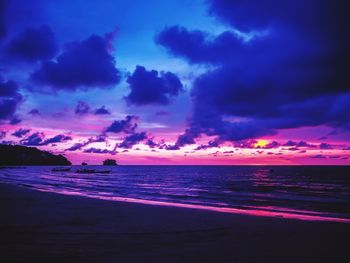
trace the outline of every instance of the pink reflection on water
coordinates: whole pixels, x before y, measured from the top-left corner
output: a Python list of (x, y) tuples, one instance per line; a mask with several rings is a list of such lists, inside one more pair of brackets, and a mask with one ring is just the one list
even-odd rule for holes
[[(133, 198), (117, 197), (108, 195), (109, 193), (98, 195), (83, 193), (75, 191), (67, 190), (59, 190), (54, 192), (57, 193), (67, 195), (72, 195), (104, 200), (121, 202), (125, 202), (142, 204), (159, 206), (163, 206), (184, 208), (211, 211), (225, 213), (245, 215), (252, 216), (267, 217), (271, 217), (287, 219), (292, 219), (308, 221), (331, 222), (346, 223), (350, 223), (350, 218), (327, 217), (328, 213), (321, 213), (309, 211), (302, 211), (305, 213), (310, 213), (308, 214), (300, 214), (301, 210), (294, 210), (290, 209), (285, 211), (280, 210), (278, 211), (269, 211), (264, 209), (272, 207), (264, 207), (261, 209), (257, 209), (255, 206), (248, 210), (244, 209), (221, 207), (208, 206), (200, 205), (179, 203), (159, 201), (139, 199)], [(46, 192), (53, 192), (46, 189), (42, 189), (36, 188), (38, 190)]]

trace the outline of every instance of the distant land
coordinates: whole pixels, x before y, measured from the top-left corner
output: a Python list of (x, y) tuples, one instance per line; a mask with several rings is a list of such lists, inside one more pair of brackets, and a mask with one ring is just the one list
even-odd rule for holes
[(71, 165), (71, 162), (67, 158), (62, 155), (57, 155), (50, 153), (46, 151), (42, 151), (36, 148), (32, 147), (28, 147), (17, 145), (0, 145), (0, 166), (21, 165), (59, 165), (57, 166), (64, 165)]

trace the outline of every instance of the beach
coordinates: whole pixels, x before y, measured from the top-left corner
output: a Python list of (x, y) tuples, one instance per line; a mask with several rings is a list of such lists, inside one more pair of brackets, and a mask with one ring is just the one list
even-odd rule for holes
[(0, 184), (0, 203), (1, 215), (0, 220), (1, 236), (0, 240), (1, 262), (340, 262), (348, 257), (348, 241), (350, 234), (350, 223), (318, 222), (266, 217), (259, 217), (176, 207), (157, 206), (133, 203), (108, 201), (76, 196), (61, 195), (54, 193), (42, 192), (7, 184)]

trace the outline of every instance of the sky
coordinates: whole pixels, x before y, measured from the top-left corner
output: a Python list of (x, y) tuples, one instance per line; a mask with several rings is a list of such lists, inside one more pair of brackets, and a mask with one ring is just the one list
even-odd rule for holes
[(90, 164), (101, 164), (105, 158), (114, 158), (121, 164), (176, 164), (277, 165), (350, 164), (350, 40), (348, 27), (350, 18), (346, 1), (306, 0), (302, 1), (252, 0), (177, 0), (156, 1), (36, 0), (0, 0), (0, 143), (35, 147), (65, 156), (76, 165), (84, 161)]

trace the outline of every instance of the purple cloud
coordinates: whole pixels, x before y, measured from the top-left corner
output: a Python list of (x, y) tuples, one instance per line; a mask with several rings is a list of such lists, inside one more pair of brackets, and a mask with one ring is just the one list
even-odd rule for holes
[(94, 114), (97, 115), (110, 115), (111, 113), (110, 111), (105, 108), (105, 106), (103, 106), (95, 110)]
[(0, 139), (4, 139), (7, 133), (6, 131), (0, 131)]
[(145, 132), (142, 132), (138, 133), (134, 133), (125, 137), (123, 141), (121, 143), (117, 144), (117, 148), (122, 148), (129, 149), (133, 146), (146, 139), (147, 139), (147, 135)]
[[(247, 1), (212, 0), (208, 1), (212, 16), (223, 20), (236, 29), (256, 31), (255, 35), (251, 33), (243, 37), (244, 32), (240, 35), (228, 30), (218, 35), (212, 35), (208, 32), (196, 30), (190, 31), (180, 26), (167, 27), (155, 37), (156, 42), (164, 47), (175, 56), (182, 57), (191, 63), (211, 65), (216, 67), (195, 79), (192, 91), (193, 110), (186, 129), (196, 130), (196, 137), (201, 135), (216, 136), (223, 141), (235, 141), (258, 138), (262, 136), (273, 135), (282, 129), (325, 125), (331, 127), (350, 130), (349, 102), (350, 94), (349, 82), (350, 78), (346, 71), (349, 66), (349, 52), (350, 39), (346, 33), (345, 21), (350, 23), (349, 17), (343, 10), (342, 2), (327, 2), (323, 7), (315, 0), (308, 0), (302, 5), (296, 5), (289, 1), (276, 2), (272, 1), (265, 3), (253, 0)], [(195, 137), (187, 141), (193, 144)], [(336, 14), (330, 10), (337, 10)], [(233, 121), (229, 117), (237, 119)]]
[(7, 48), (7, 54), (15, 58), (21, 59), (32, 62), (39, 61), (43, 61), (48, 60), (54, 57), (58, 53), (58, 48), (55, 37), (51, 29), (47, 26), (42, 26), (37, 28), (29, 27), (22, 32), (10, 42)]
[(333, 146), (327, 143), (322, 143), (319, 145), (320, 149), (333, 149)]
[(120, 73), (115, 67), (115, 60), (110, 51), (111, 39), (108, 37), (101, 37), (96, 35), (92, 35), (87, 40), (73, 42), (65, 45), (63, 52), (57, 57), (56, 61), (49, 61), (42, 64), (41, 68), (31, 75), (32, 80), (39, 84), (50, 86), (53, 90), (75, 90), (80, 89), (85, 90), (91, 87), (101, 87), (112, 86), (118, 84), (121, 78)]
[(85, 102), (81, 101), (79, 101), (76, 106), (75, 110), (75, 114), (80, 115), (84, 115), (88, 114), (90, 110), (90, 106)]
[(57, 135), (53, 137), (43, 141), (41, 145), (47, 145), (53, 143), (59, 143), (68, 141), (72, 140), (71, 136), (69, 136), (60, 134), (58, 135)]
[(40, 113), (38, 109), (33, 109), (31, 110), (27, 113), (33, 116), (41, 115), (40, 114)]
[(95, 137), (92, 137), (85, 141), (84, 142), (76, 143), (64, 151), (75, 151), (79, 150), (88, 145), (92, 143), (99, 142), (105, 142), (107, 138), (106, 136), (102, 134)]
[(62, 135), (57, 135), (51, 138), (45, 140), (45, 134), (41, 132), (37, 132), (32, 134), (26, 138), (21, 140), (20, 143), (20, 144), (28, 146), (42, 146), (47, 145), (53, 143), (60, 143), (68, 141), (72, 139), (70, 136)]
[(138, 117), (133, 115), (127, 115), (124, 120), (114, 121), (110, 126), (105, 129), (105, 132), (120, 133), (120, 132), (129, 133), (134, 133), (134, 132), (138, 125), (136, 122), (138, 121)]
[(137, 66), (133, 74), (128, 77), (127, 81), (131, 90), (128, 96), (124, 97), (129, 104), (140, 105), (158, 104), (163, 105), (169, 104), (172, 98), (177, 95), (183, 90), (183, 86), (181, 82), (178, 77), (174, 74), (170, 72), (162, 72), (159, 74), (156, 70), (147, 71), (143, 66)]
[(91, 147), (93, 148), (85, 149), (84, 151), (85, 153), (89, 153), (104, 154), (108, 154), (115, 155), (116, 153), (115, 151), (111, 150), (103, 149), (95, 148)]
[(30, 132), (30, 129), (28, 129), (20, 128), (20, 129), (16, 131), (11, 134), (12, 135), (19, 138), (23, 137), (25, 135)]
[(14, 120), (19, 119), (14, 115), (18, 106), (22, 100), (22, 96), (19, 92), (19, 88), (16, 82), (12, 81), (4, 81), (0, 75), (0, 120), (10, 120), (10, 124), (16, 124)]
[(44, 140), (45, 134), (41, 132), (37, 132), (32, 134), (26, 138), (20, 141), (20, 144), (27, 146), (40, 146)]

